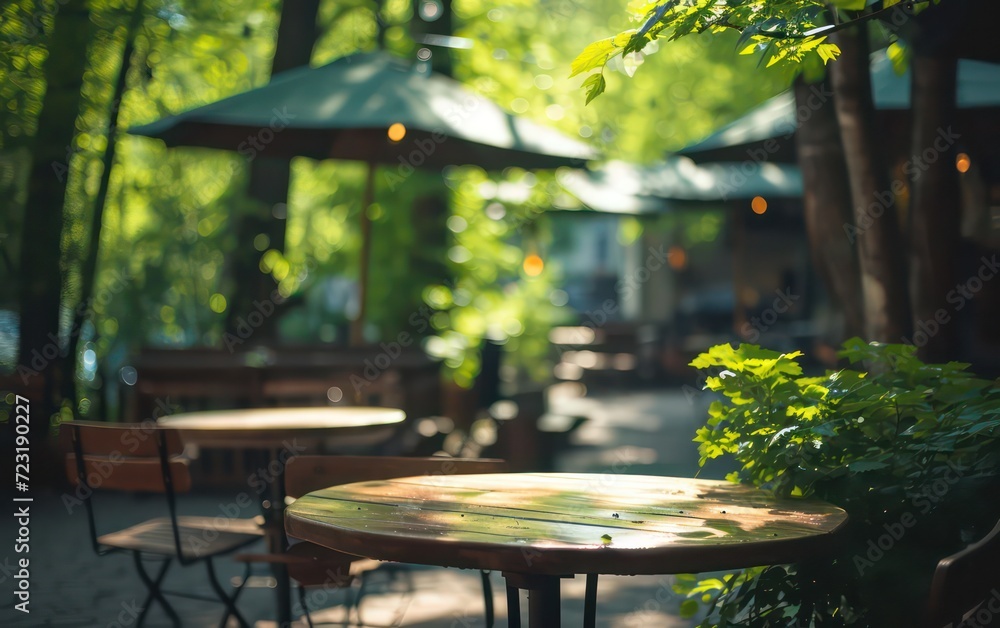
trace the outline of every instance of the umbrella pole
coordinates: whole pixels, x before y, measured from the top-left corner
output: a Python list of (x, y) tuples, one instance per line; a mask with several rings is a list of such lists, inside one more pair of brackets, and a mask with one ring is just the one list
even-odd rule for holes
[(732, 254), (734, 302), (733, 319), (733, 329), (738, 338), (743, 338), (743, 331), (747, 324), (747, 313), (743, 303), (743, 295), (745, 284), (744, 266), (747, 262), (746, 257), (745, 234), (746, 230), (743, 209), (739, 203), (732, 203), (731, 216), (733, 235), (733, 250)]
[(364, 344), (363, 333), (367, 310), (367, 301), (371, 240), (371, 223), (368, 213), (368, 208), (374, 203), (374, 190), (376, 170), (376, 164), (372, 161), (368, 166), (368, 170), (362, 202), (361, 215), (361, 241), (359, 283), (359, 310), (357, 318), (352, 322), (350, 342), (351, 346), (360, 346)]

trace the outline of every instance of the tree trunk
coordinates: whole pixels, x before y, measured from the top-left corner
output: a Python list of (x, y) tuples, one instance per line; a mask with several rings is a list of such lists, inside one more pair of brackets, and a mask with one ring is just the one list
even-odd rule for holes
[(929, 56), (918, 51), (911, 63), (912, 87), (912, 161), (921, 165), (913, 171), (909, 228), (910, 250), (910, 283), (914, 328), (913, 342), (924, 360), (938, 362), (957, 358), (957, 325), (950, 320), (953, 315), (946, 303), (946, 295), (955, 285), (955, 263), (960, 236), (960, 192), (955, 160), (954, 140), (949, 131), (955, 119), (957, 80), (957, 58), (944, 56)]
[(87, 48), (94, 32), (86, 0), (71, 0), (60, 6), (55, 16), (45, 68), (46, 87), (33, 144), (26, 210), (19, 261), (20, 332), (18, 354), (18, 375), (25, 388), (42, 388), (42, 399), (32, 399), (33, 431), (43, 434), (47, 431), (51, 417), (59, 408), (66, 390), (72, 391), (74, 359), (65, 349), (67, 344), (59, 338), (61, 312), (62, 266), (61, 244), (69, 163), (82, 99), (81, 91), (87, 59)]
[(828, 81), (810, 86), (800, 77), (795, 82), (794, 89), (797, 111), (809, 111), (810, 115), (801, 119), (796, 135), (798, 162), (803, 176), (803, 197), (804, 217), (811, 255), (817, 272), (824, 282), (833, 300), (843, 313), (845, 338), (864, 335), (864, 314), (857, 255), (846, 236), (844, 226), (853, 224), (850, 185), (833, 101), (821, 96), (829, 91)]
[(854, 211), (854, 225), (846, 225), (847, 239), (857, 247), (864, 307), (864, 328), (866, 340), (899, 343), (908, 338), (911, 324), (904, 269), (904, 254), (894, 196), (905, 186), (900, 180), (890, 183), (876, 128), (871, 86), (867, 30), (863, 24), (836, 32), (830, 39), (841, 48), (841, 57), (828, 65), (835, 96), (835, 107), (845, 154)]
[[(451, 209), (450, 191), (442, 184), (436, 189), (415, 199), (411, 207), (410, 222), (418, 245), (410, 249), (410, 268), (415, 276), (423, 278), (432, 283), (453, 284), (453, 279), (446, 260), (448, 246), (453, 243), (446, 225)], [(413, 0), (414, 17), (410, 24), (412, 37), (419, 43), (427, 37), (452, 37), (454, 30), (452, 0), (442, 0), (438, 13), (431, 19), (423, 19), (420, 10), (421, 0)], [(431, 62), (432, 71), (452, 77), (454, 68), (450, 49), (446, 40), (441, 45), (425, 44), (432, 53)], [(422, 305), (419, 300), (413, 305), (418, 308)]]
[[(283, 251), (285, 247), (287, 204), (290, 181), (290, 161), (286, 159), (267, 157), (266, 150), (250, 163), (248, 196), (251, 205), (236, 220), (237, 245), (234, 254), (233, 276), (235, 285), (227, 316), (227, 331), (236, 334), (237, 321), (256, 311), (254, 302), (268, 302), (277, 285), (270, 275), (261, 271), (259, 265), (262, 253), (255, 248), (255, 241), (261, 234), (267, 238), (268, 246), (263, 250), (274, 249)], [(271, 72), (272, 76), (284, 71), (309, 64), (318, 33), (316, 20), (320, 0), (287, 0), (283, 3)], [(257, 341), (272, 339), (275, 334), (276, 315), (264, 317), (264, 323), (254, 331)]]
[[(93, 294), (100, 249), (100, 239), (103, 223), (103, 216), (116, 154), (118, 122), (120, 106), (126, 86), (127, 78), (135, 48), (134, 44), (145, 14), (144, 0), (139, 0), (133, 11), (125, 37), (121, 66), (116, 82), (110, 107), (106, 149), (103, 158), (103, 169), (93, 208), (87, 248), (81, 272), (80, 304), (74, 309), (72, 330), (80, 330), (92, 311)], [(72, 364), (76, 363), (80, 354), (81, 334), (76, 333), (70, 337), (69, 358)]]

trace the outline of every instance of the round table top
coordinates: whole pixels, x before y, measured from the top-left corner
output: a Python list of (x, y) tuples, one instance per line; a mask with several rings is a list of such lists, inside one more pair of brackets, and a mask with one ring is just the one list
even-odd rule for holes
[(285, 525), (290, 536), (355, 555), (382, 560), (542, 575), (687, 573), (796, 562), (834, 549), (835, 533), (846, 523), (848, 513), (827, 503), (807, 500), (781, 500), (753, 487), (718, 481), (605, 473), (601, 474), (498, 474), (413, 477), (336, 486), (310, 493), (294, 502), (286, 511)]
[(391, 429), (406, 419), (403, 410), (385, 408), (344, 406), (340, 407), (288, 408), (262, 408), (181, 413), (161, 418), (157, 422), (162, 426), (180, 430), (183, 440), (197, 444), (210, 444), (214, 446), (235, 446), (280, 444), (283, 439), (321, 437), (333, 435), (339, 436), (364, 435)]

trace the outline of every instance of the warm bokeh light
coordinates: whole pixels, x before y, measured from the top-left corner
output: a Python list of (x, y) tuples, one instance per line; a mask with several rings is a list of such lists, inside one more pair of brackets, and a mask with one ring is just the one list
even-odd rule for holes
[(390, 141), (397, 142), (401, 141), (406, 136), (406, 127), (401, 123), (392, 123), (392, 125), (388, 128), (387, 135)]
[(752, 199), (751, 204), (752, 211), (757, 214), (760, 215), (764, 214), (767, 210), (768, 205), (766, 200), (762, 196), (757, 196)]
[(969, 155), (965, 153), (959, 153), (956, 158), (956, 168), (960, 173), (964, 173), (968, 172), (971, 166), (971, 159)]
[(531, 254), (526, 256), (523, 263), (523, 268), (524, 272), (527, 276), (534, 277), (540, 275), (544, 269), (544, 262), (540, 256), (536, 254)]
[(685, 250), (679, 246), (671, 246), (667, 253), (667, 259), (669, 266), (675, 270), (680, 270), (686, 267), (687, 263), (687, 256)]

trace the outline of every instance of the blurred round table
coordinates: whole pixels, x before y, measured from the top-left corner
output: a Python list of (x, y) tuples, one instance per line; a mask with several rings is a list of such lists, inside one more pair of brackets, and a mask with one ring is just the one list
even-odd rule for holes
[(403, 410), (387, 408), (359, 407), (312, 407), (306, 408), (262, 408), (180, 413), (161, 418), (157, 422), (163, 426), (179, 430), (183, 441), (201, 446), (228, 448), (252, 448), (273, 449), (293, 440), (313, 443), (333, 437), (337, 442), (345, 445), (366, 444), (377, 444), (392, 434), (405, 417)]
[(380, 560), (486, 570), (501, 570), (508, 581), (509, 626), (520, 626), (518, 589), (528, 589), (530, 625), (536, 628), (557, 628), (560, 624), (559, 578), (588, 574), (585, 626), (595, 625), (597, 574), (633, 575), (691, 573), (800, 562), (833, 550), (834, 536), (847, 521), (846, 511), (826, 503), (806, 500), (781, 500), (764, 491), (728, 482), (608, 473), (604, 474), (509, 474), (428, 476), (341, 485), (310, 493), (294, 502), (285, 513), (287, 535), (339, 551)]
[[(283, 475), (285, 464), (289, 458), (305, 451), (309, 446), (332, 439), (338, 447), (352, 448), (377, 445), (388, 439), (405, 419), (405, 413), (397, 408), (344, 407), (289, 408), (262, 408), (181, 413), (160, 418), (158, 425), (178, 430), (183, 442), (205, 447), (267, 451), (269, 460), (267, 465), (270, 499), (264, 502), (265, 527), (271, 552), (282, 553), (287, 545), (283, 525), (285, 498)], [(280, 626), (288, 626), (291, 622), (290, 580), (284, 565), (275, 565), (274, 571), (278, 601), (278, 621)]]

